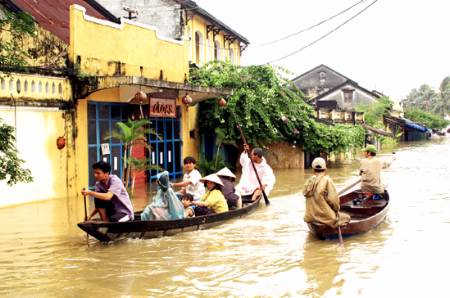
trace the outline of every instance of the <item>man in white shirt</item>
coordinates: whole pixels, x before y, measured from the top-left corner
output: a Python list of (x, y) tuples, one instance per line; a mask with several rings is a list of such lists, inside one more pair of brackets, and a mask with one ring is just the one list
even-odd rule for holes
[(205, 189), (204, 185), (200, 180), (202, 177), (200, 173), (196, 168), (196, 160), (192, 157), (188, 155), (183, 161), (185, 173), (183, 177), (183, 182), (173, 183), (172, 186), (177, 187), (182, 187), (179, 193), (182, 195), (188, 193), (186, 194), (191, 194), (194, 198), (194, 200), (199, 200), (201, 196), (205, 193)]
[[(253, 201), (262, 194), (263, 189), (268, 197), (276, 181), (272, 168), (267, 164), (266, 160), (263, 156), (263, 152), (261, 148), (255, 148), (250, 152), (250, 159), (247, 153), (249, 151), (249, 145), (244, 145), (244, 150), (240, 157), (240, 163), (242, 167), (242, 175), (239, 183), (236, 188), (242, 196), (247, 196), (251, 195)], [(253, 161), (255, 167), (262, 185), (262, 188), (259, 183), (252, 165), (251, 161)]]

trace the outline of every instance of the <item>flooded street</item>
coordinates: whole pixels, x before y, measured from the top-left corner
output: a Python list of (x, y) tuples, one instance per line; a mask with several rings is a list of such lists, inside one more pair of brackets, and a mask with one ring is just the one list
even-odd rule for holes
[[(100, 295), (107, 297), (134, 297), (151, 296), (182, 297), (187, 296), (222, 297), (226, 296), (245, 297), (261, 296), (270, 297), (336, 297), (396, 297), (448, 297), (445, 271), (450, 265), (450, 242), (447, 238), (450, 232), (450, 163), (448, 159), (450, 148), (450, 137), (442, 141), (408, 145), (397, 150), (396, 162), (381, 176), (391, 194), (391, 206), (386, 220), (377, 228), (365, 234), (344, 239), (345, 246), (341, 249), (335, 241), (321, 241), (311, 237), (303, 220), (304, 202), (299, 193), (306, 178), (311, 174), (310, 170), (287, 170), (277, 172), (277, 183), (271, 197), (271, 206), (263, 207), (244, 219), (231, 221), (217, 228), (150, 240), (127, 240), (107, 245), (100, 244), (91, 238), (87, 244), (86, 236), (75, 225), (84, 216), (78, 211), (83, 202), (49, 201), (9, 208), (0, 209), (0, 296), (15, 297), (78, 297)], [(330, 174), (340, 189), (356, 179), (358, 162), (331, 169)], [(67, 216), (78, 212), (80, 216)]]

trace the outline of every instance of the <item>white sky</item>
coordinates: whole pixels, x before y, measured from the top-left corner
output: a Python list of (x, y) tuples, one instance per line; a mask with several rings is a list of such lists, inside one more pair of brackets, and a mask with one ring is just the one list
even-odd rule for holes
[[(375, 89), (397, 100), (404, 98), (412, 88), (416, 88), (425, 83), (437, 88), (444, 77), (450, 74), (450, 0), (380, 0), (367, 10), (331, 35), (305, 50), (289, 58), (275, 63), (287, 68), (297, 75), (309, 70), (320, 64), (325, 64), (370, 90)], [(306, 33), (301, 34), (286, 41), (265, 47), (257, 47), (262, 43), (276, 39), (314, 24), (354, 4), (358, 0), (229, 0), (225, 1), (209, 0), (194, 0), (202, 7), (248, 39), (252, 44), (243, 52), (242, 65), (265, 63), (283, 56), (300, 48), (334, 28), (373, 1), (366, 0), (345, 14)]]

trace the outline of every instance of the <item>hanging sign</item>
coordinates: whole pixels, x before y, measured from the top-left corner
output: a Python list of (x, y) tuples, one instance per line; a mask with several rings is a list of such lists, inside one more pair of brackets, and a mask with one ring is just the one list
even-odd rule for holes
[(150, 117), (169, 118), (176, 118), (176, 104), (175, 100), (171, 99), (150, 98)]
[(101, 149), (102, 155), (106, 155), (110, 154), (110, 152), (109, 143), (102, 143), (101, 145)]

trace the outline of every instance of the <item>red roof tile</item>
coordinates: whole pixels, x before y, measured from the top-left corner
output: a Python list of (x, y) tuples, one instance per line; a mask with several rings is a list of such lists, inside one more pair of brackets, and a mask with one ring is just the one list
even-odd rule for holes
[(85, 8), (88, 15), (98, 18), (111, 20), (110, 16), (108, 16), (108, 12), (94, 1), (74, 0), (11, 0), (15, 5), (23, 11), (29, 13), (41, 27), (51, 32), (68, 44), (70, 40), (70, 22), (69, 18), (70, 10), (70, 5), (77, 4)]

